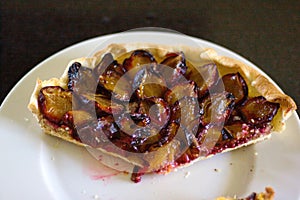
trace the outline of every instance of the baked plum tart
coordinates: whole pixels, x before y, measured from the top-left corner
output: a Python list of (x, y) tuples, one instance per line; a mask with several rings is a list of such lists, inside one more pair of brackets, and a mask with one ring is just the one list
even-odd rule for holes
[(167, 173), (179, 167), (186, 166), (196, 161), (210, 157), (216, 154), (233, 150), (269, 138), (272, 132), (280, 132), (284, 130), (286, 120), (296, 108), (294, 101), (280, 90), (258, 71), (234, 59), (217, 55), (213, 49), (201, 49), (183, 46), (164, 46), (153, 44), (112, 44), (89, 58), (82, 58), (71, 61), (61, 78), (54, 78), (44, 81), (38, 79), (28, 107), (36, 117), (44, 132), (82, 146), (99, 150), (106, 155), (120, 159), (132, 165), (132, 181), (139, 182), (143, 174), (148, 172)]

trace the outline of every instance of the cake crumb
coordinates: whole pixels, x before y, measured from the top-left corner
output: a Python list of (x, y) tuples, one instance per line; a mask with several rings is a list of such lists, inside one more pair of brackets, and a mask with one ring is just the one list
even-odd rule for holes
[(220, 170), (216, 168), (213, 170), (216, 172), (220, 172)]
[(187, 178), (190, 176), (190, 171), (186, 172), (184, 177)]
[(255, 152), (254, 155), (257, 156), (258, 154), (258, 152)]

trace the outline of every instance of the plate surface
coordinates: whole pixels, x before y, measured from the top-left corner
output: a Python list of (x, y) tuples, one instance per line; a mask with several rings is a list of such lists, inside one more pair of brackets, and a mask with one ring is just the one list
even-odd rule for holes
[(287, 123), (287, 129), (281, 134), (274, 134), (271, 139), (245, 148), (213, 157), (167, 175), (144, 175), (142, 182), (138, 184), (131, 183), (129, 174), (120, 174), (113, 170), (107, 168), (92, 157), (85, 149), (43, 134), (36, 121), (28, 110), (27, 105), (37, 77), (41, 79), (47, 79), (60, 76), (70, 60), (90, 55), (94, 52), (96, 47), (112, 42), (123, 42), (142, 41), (169, 44), (179, 43), (178, 44), (196, 45), (215, 48), (219, 54), (229, 56), (242, 61), (259, 70), (256, 66), (238, 55), (218, 45), (202, 40), (172, 33), (148, 32), (131, 32), (119, 34), (109, 35), (88, 40), (65, 49), (50, 57), (38, 65), (19, 81), (6, 98), (1, 106), (0, 113), (0, 153), (1, 163), (0, 180), (1, 186), (0, 199), (117, 199), (212, 199), (221, 195), (231, 195), (246, 196), (253, 191), (263, 191), (265, 186), (272, 186), (275, 190), (277, 199), (300, 199), (300, 121), (295, 111)]

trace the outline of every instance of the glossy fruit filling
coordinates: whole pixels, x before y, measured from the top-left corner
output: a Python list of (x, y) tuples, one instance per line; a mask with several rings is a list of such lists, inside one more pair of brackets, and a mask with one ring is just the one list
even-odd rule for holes
[[(122, 149), (124, 158), (127, 153), (144, 153), (155, 152), (175, 140), (179, 141), (176, 151), (170, 156), (174, 159), (157, 168), (152, 171), (167, 172), (176, 167), (190, 162), (198, 158), (221, 152), (229, 148), (234, 148), (270, 133), (271, 123), (279, 108), (279, 104), (270, 102), (261, 96), (249, 96), (246, 81), (240, 73), (230, 73), (220, 76), (217, 65), (213, 63), (195, 66), (185, 60), (184, 52), (170, 52), (163, 57), (157, 58), (147, 50), (135, 50), (120, 63), (109, 53), (105, 54), (100, 63), (93, 69), (83, 66), (77, 62), (73, 63), (68, 69), (68, 88), (62, 88), (58, 86), (49, 86), (41, 89), (38, 98), (39, 109), (45, 119), (57, 127), (68, 127), (69, 134), (73, 139), (95, 148), (100, 148), (114, 152), (112, 146)], [(143, 173), (137, 165), (132, 177), (132, 181), (139, 182), (141, 173)], [(145, 158), (144, 163), (150, 169), (153, 161)], [(163, 158), (163, 154), (159, 152), (157, 159)]]

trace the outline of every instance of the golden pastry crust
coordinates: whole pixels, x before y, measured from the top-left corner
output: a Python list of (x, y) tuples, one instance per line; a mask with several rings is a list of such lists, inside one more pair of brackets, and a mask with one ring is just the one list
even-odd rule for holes
[[(104, 54), (110, 52), (113, 56), (115, 58), (123, 61), (125, 55), (129, 55), (128, 53), (137, 49), (147, 49), (153, 54), (155, 58), (163, 58), (163, 56), (169, 52), (176, 52), (183, 51), (188, 61), (195, 65), (199, 65), (213, 61), (217, 64), (220, 74), (234, 72), (240, 72), (246, 79), (247, 84), (249, 88), (249, 96), (263, 95), (269, 102), (275, 102), (280, 104), (280, 108), (272, 122), (273, 131), (283, 131), (285, 126), (285, 121), (296, 108), (296, 105), (290, 97), (286, 95), (268, 79), (255, 69), (241, 62), (231, 58), (220, 56), (212, 49), (203, 49), (195, 47), (179, 46), (168, 46), (156, 44), (149, 44), (133, 43), (131, 44), (112, 44), (96, 53), (93, 57), (87, 58), (81, 58), (73, 60), (69, 63), (65, 71), (60, 79), (55, 78), (45, 81), (37, 80), (37, 82), (28, 107), (31, 112), (35, 115), (45, 133), (58, 137), (81, 146), (87, 146), (72, 138), (69, 133), (69, 130), (61, 127), (55, 128), (49, 124), (39, 111), (37, 103), (37, 99), (40, 89), (46, 86), (60, 86), (65, 89), (67, 88), (68, 76), (67, 77), (68, 68), (72, 63), (77, 62), (81, 63), (84, 67), (94, 68), (101, 60)], [(120, 158), (135, 165), (141, 166), (142, 160), (135, 158), (125, 158), (111, 152), (107, 152), (102, 149), (98, 149), (103, 152)], [(226, 152), (261, 141), (270, 137), (270, 134), (250, 141), (234, 148), (228, 148), (222, 152)], [(185, 165), (186, 166), (207, 157), (200, 157), (192, 162)], [(157, 166), (153, 166), (153, 168), (157, 168)]]

